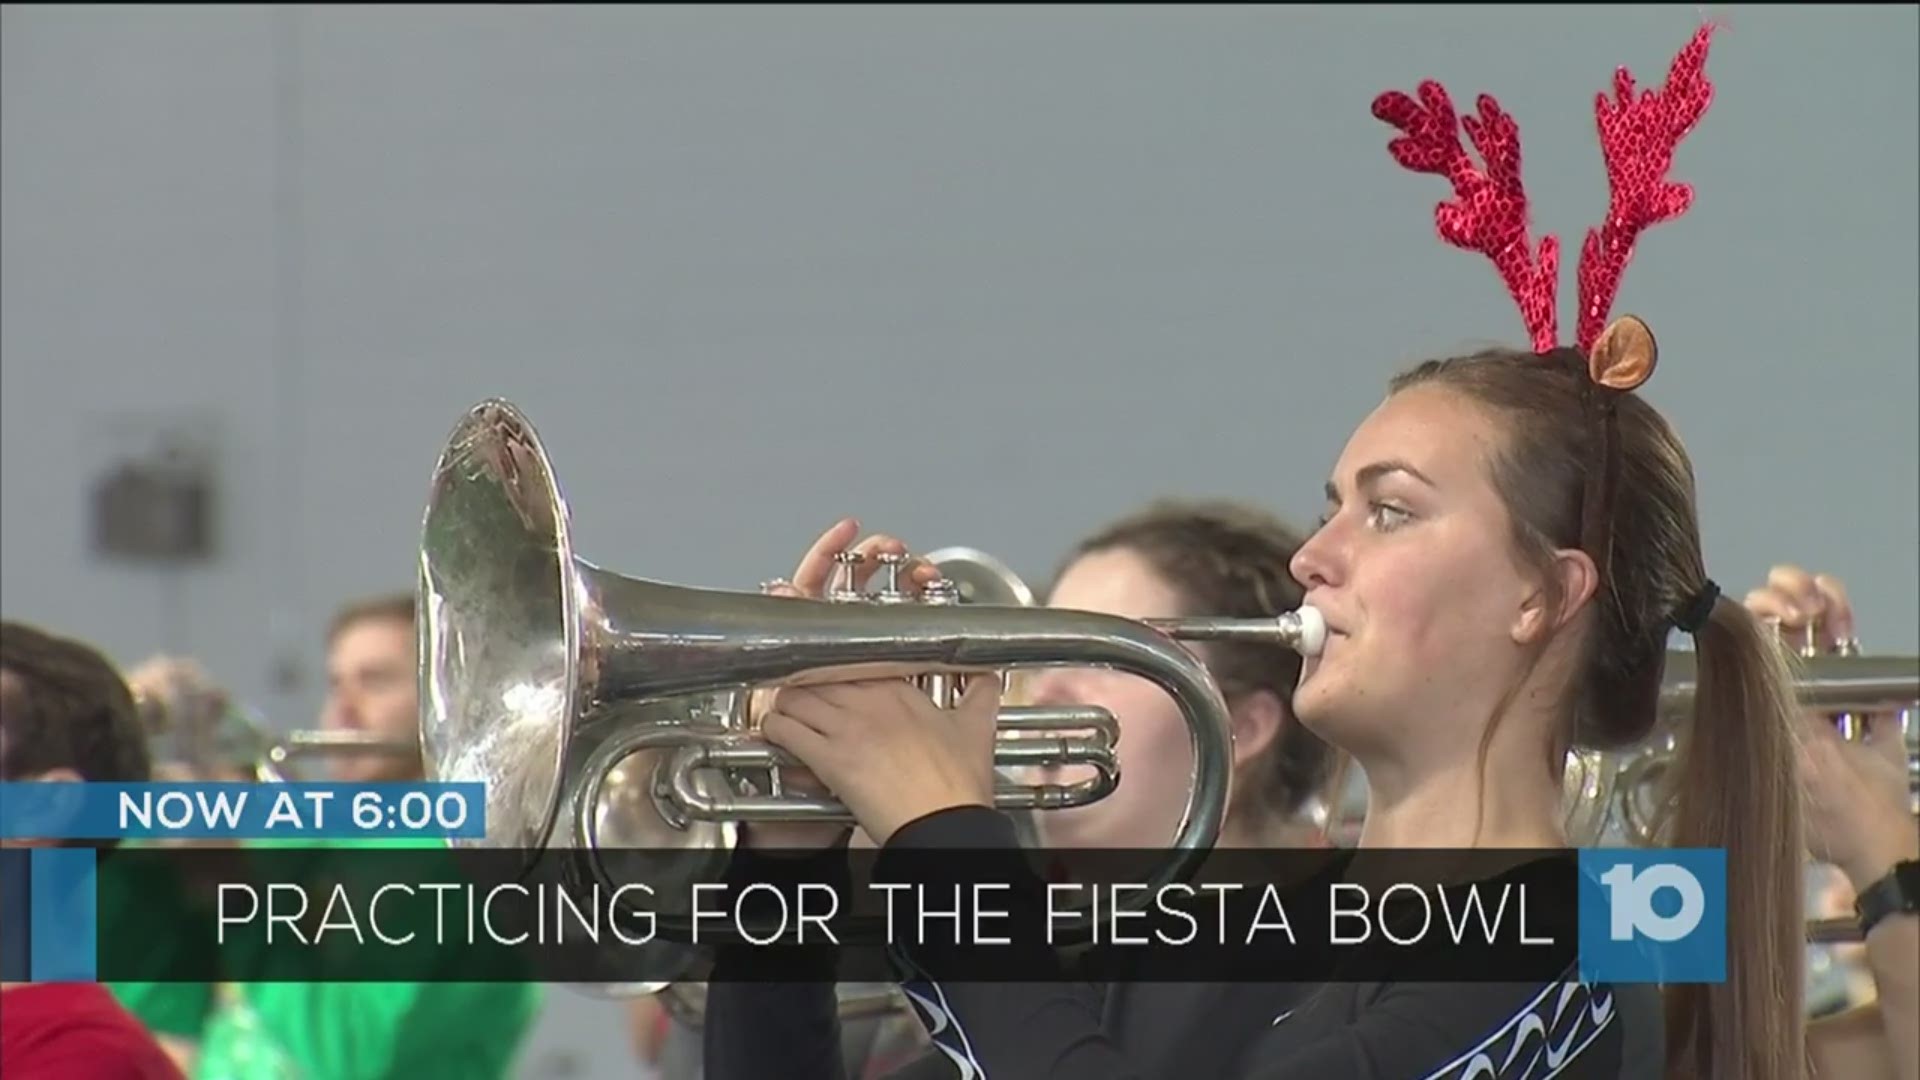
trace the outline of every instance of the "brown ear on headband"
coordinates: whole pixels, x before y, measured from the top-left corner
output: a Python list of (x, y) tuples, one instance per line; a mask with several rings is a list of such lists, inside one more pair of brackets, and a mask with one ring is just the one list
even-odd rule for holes
[(1649, 327), (1640, 319), (1631, 315), (1622, 315), (1604, 329), (1594, 343), (1589, 356), (1589, 373), (1593, 383), (1618, 391), (1631, 391), (1644, 384), (1654, 371), (1657, 361), (1657, 346)]

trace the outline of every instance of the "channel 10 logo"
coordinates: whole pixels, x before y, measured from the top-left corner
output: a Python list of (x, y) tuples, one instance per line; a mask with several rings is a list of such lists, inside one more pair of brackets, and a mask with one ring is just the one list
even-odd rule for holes
[(1580, 968), (1582, 981), (1626, 983), (1718, 983), (1726, 981), (1726, 857), (1724, 849), (1584, 849), (1580, 851)]

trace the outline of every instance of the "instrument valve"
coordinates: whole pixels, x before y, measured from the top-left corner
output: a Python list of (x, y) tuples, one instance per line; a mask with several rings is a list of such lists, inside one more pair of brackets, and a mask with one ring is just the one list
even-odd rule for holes
[(962, 600), (960, 586), (955, 582), (942, 577), (927, 584), (921, 591), (920, 598), (923, 603), (938, 606), (959, 605)]
[(898, 604), (910, 602), (914, 599), (912, 595), (901, 588), (900, 575), (902, 567), (906, 565), (909, 558), (905, 553), (883, 552), (876, 555), (876, 560), (881, 566), (885, 575), (884, 583), (872, 599), (881, 604)]
[(855, 583), (858, 568), (864, 561), (864, 557), (859, 552), (849, 551), (837, 552), (833, 557), (837, 567), (834, 581), (829, 591), (828, 599), (834, 602), (847, 603), (864, 601), (866, 597), (857, 588)]

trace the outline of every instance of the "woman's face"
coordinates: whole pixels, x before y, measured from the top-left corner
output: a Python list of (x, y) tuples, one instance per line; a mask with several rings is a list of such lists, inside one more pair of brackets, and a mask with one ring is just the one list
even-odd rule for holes
[(1329, 632), (1323, 653), (1306, 661), (1293, 703), (1295, 713), (1309, 728), (1362, 758), (1386, 754), (1398, 760), (1435, 760), (1476, 746), (1480, 731), (1522, 672), (1521, 635), (1537, 634), (1538, 581), (1515, 561), (1509, 515), (1491, 482), (1489, 466), (1501, 436), (1486, 410), (1440, 387), (1420, 386), (1389, 396), (1356, 430), (1338, 461), (1327, 489), (1327, 519), (1291, 562), (1294, 575), (1306, 589), (1305, 601), (1325, 614)]
[[(1034, 815), (1047, 846), (1059, 848), (1160, 847), (1172, 839), (1186, 804), (1193, 757), (1188, 727), (1172, 696), (1142, 676), (1094, 668), (1050, 668), (1034, 671), (1027, 685), (1030, 704), (1045, 706), (1097, 706), (1109, 710), (1117, 720), (1121, 734), (1116, 751), (1120, 769), (1120, 786), (1104, 799), (1086, 806)], [(1101, 613), (1132, 619), (1176, 617), (1184, 614), (1181, 597), (1144, 557), (1126, 548), (1092, 552), (1072, 563), (1056, 583), (1048, 607)], [(1047, 770), (1047, 782), (1069, 783), (1093, 776), (1091, 768), (1081, 766)]]

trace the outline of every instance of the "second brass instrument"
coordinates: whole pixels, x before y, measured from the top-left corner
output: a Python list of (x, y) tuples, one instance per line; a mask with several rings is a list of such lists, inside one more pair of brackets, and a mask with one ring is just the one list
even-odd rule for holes
[(294, 730), (271, 742), (255, 761), (253, 767), (256, 778), (263, 782), (279, 783), (288, 781), (287, 769), (294, 762), (303, 758), (372, 755), (399, 757), (417, 756), (420, 752), (418, 740), (396, 740), (365, 731), (328, 729), (324, 730)]

